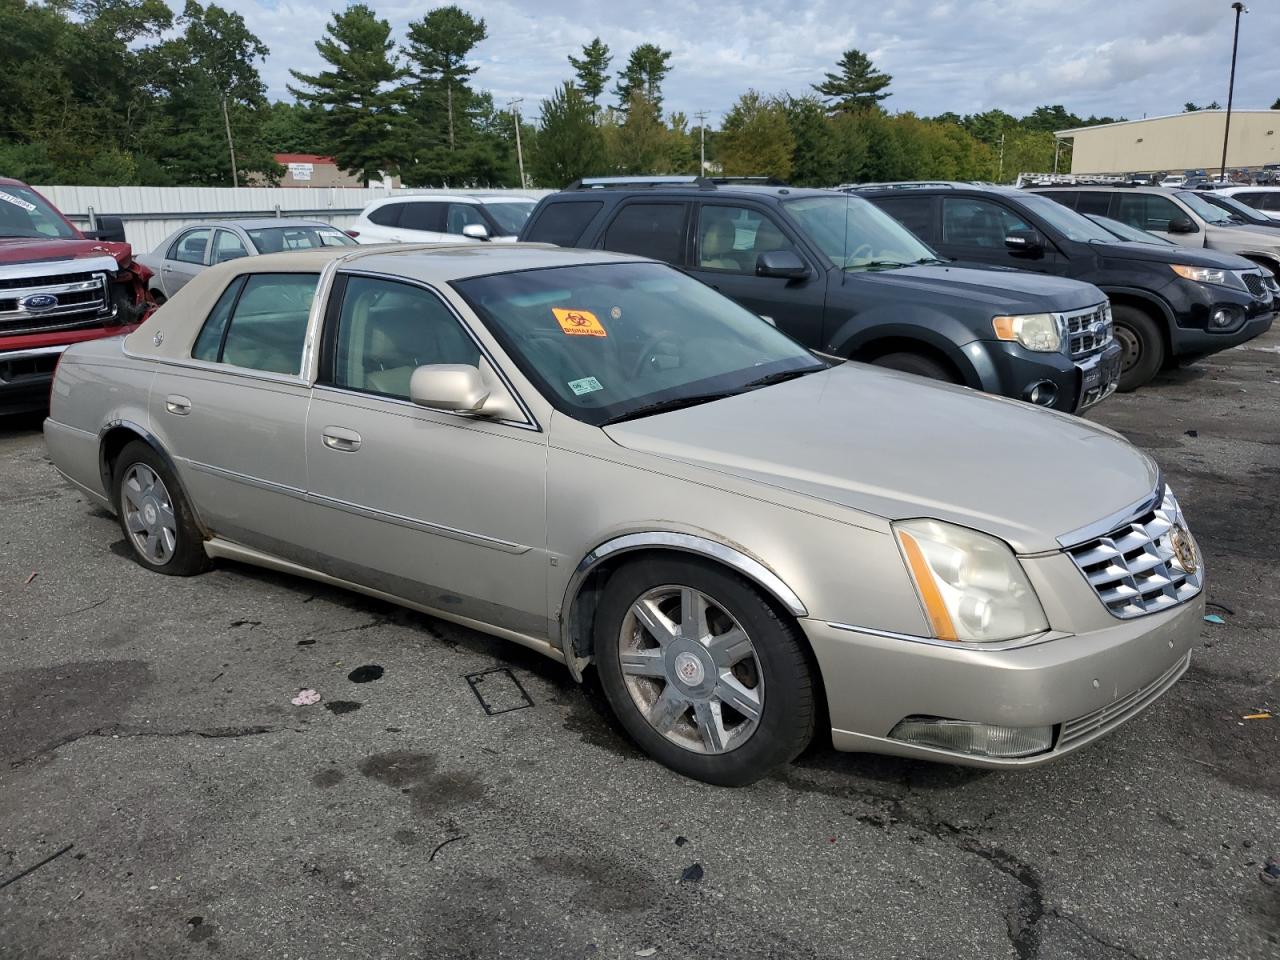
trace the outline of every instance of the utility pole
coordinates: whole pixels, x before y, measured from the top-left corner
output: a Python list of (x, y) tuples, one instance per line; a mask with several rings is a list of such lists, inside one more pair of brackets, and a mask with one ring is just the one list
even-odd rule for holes
[(700, 138), (700, 159), (699, 176), (704, 176), (706, 172), (705, 147), (705, 124), (708, 113), (704, 111), (693, 114), (699, 120)]
[(1003, 178), (1003, 168), (1004, 152), (1006, 135), (1002, 133), (999, 143), (999, 160), (997, 182), (1002, 182)]
[(521, 189), (527, 189), (527, 184), (525, 175), (521, 143), (520, 124), (521, 126), (520, 116), (517, 106), (523, 102), (523, 98), (517, 98), (509, 101), (509, 108), (513, 116), (515, 127), (515, 134), (517, 150), (519, 175), (521, 185)]
[(1240, 18), (1242, 13), (1249, 12), (1245, 4), (1237, 1), (1230, 5), (1235, 12), (1235, 23), (1229, 85), (1228, 103), (1226, 112), (1221, 170), (1221, 179), (1226, 180), (1227, 156), (1228, 142), (1231, 118), (1235, 71), (1236, 67)]
[(221, 101), (222, 110), (224, 118), (224, 122), (229, 149), (231, 166), (231, 170), (233, 177), (233, 186), (238, 188), (238, 175), (233, 140), (230, 126), (227, 99), (224, 94)]

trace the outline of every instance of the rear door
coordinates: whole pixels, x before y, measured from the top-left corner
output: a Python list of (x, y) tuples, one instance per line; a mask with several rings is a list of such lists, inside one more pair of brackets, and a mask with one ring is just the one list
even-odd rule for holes
[[(704, 201), (699, 203), (688, 270), (690, 274), (756, 314), (770, 320), (781, 330), (812, 349), (822, 347), (827, 273), (806, 251), (788, 225), (764, 207), (742, 201)], [(793, 252), (809, 266), (809, 277), (793, 280), (755, 275), (760, 254), (777, 251)]]
[(167, 251), (161, 269), (161, 284), (166, 297), (172, 297), (207, 265), (207, 252), (213, 230), (209, 228), (194, 228), (183, 233), (176, 238)]
[(404, 242), (431, 242), (455, 239), (449, 237), (445, 231), (445, 224), (447, 203), (434, 201), (411, 201), (404, 203), (395, 239)]

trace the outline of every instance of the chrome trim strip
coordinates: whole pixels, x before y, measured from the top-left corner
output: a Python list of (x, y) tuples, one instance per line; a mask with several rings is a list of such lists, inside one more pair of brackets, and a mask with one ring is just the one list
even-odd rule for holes
[(448, 538), (462, 541), (516, 555), (527, 553), (532, 547), (373, 508), (343, 500), (309, 492), (304, 489), (249, 475), (210, 464), (183, 458), (182, 462), (197, 471), (322, 506), (340, 510), (358, 516)]
[(214, 536), (204, 543), (205, 552), (211, 557), (227, 558), (310, 579), (359, 593), (415, 610), (436, 618), (461, 625), (526, 646), (560, 663), (565, 661), (562, 651), (546, 640), (500, 627), (414, 602), (398, 596), (324, 573), (320, 571)]
[(6, 352), (0, 349), (0, 362), (60, 354), (64, 352), (70, 344), (59, 345)]
[(29, 262), (0, 265), (0, 280), (16, 279), (31, 280), (38, 284), (39, 276), (32, 277), (32, 270), (48, 275), (103, 272), (110, 273), (117, 273), (121, 268), (114, 258), (105, 255), (97, 257), (48, 261)]
[(1057, 541), (1063, 549), (1069, 549), (1109, 533), (1125, 522), (1148, 511), (1161, 502), (1164, 496), (1165, 484), (1162, 473), (1158, 474), (1154, 491), (1128, 506), (1088, 525), (1057, 537)]
[(126, 346), (122, 346), (122, 353), (132, 358), (163, 365), (220, 374), (270, 383), (308, 388), (310, 386), (303, 377), (297, 374), (283, 374), (188, 358), (166, 358), (132, 352)]
[(879, 637), (952, 649), (979, 652), (998, 652), (1021, 649), (1058, 638), (1063, 635), (1052, 631), (1046, 631), (1024, 637), (995, 642), (948, 641), (935, 638), (894, 632), (834, 621), (823, 621), (826, 626), (842, 631), (868, 634)]

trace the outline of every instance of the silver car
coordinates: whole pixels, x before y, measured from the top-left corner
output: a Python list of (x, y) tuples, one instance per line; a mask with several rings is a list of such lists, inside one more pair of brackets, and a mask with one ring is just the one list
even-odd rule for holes
[(563, 663), (576, 679), (592, 666), (623, 726), (650, 755), (688, 776), (725, 785), (747, 784), (797, 756), (821, 723), (837, 747), (989, 767), (1030, 767), (1075, 750), (1145, 709), (1186, 671), (1203, 615), (1201, 555), (1156, 464), (1113, 432), (1069, 416), (867, 365), (823, 363), (761, 319), (680, 272), (636, 257), (520, 244), (337, 249), (243, 259), (209, 269), (125, 339), (78, 344), (66, 352), (56, 374), (45, 438), (59, 471), (116, 515), (139, 563), (161, 574), (196, 575), (219, 557), (249, 562), (383, 598), (520, 643)]
[(328, 223), (313, 220), (260, 217), (189, 224), (173, 232), (152, 251), (137, 257), (138, 261), (151, 269), (153, 276), (149, 284), (150, 292), (157, 303), (162, 303), (209, 266), (248, 256), (336, 246), (353, 246), (357, 243), (350, 235)]

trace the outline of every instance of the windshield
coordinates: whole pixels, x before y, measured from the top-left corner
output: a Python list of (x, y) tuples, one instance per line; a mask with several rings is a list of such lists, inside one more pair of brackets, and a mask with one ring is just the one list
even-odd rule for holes
[(1076, 242), (1100, 241), (1110, 243), (1116, 239), (1106, 231), (1078, 212), (1048, 197), (1029, 194), (1020, 198), (1029, 210), (1048, 222), (1069, 239)]
[(1242, 222), (1227, 211), (1215, 206), (1193, 192), (1183, 191), (1175, 195), (1181, 200), (1206, 222), (1219, 225), (1226, 225)]
[(484, 204), (484, 208), (492, 217), (500, 229), (500, 235), (518, 235), (535, 205), (534, 201), (504, 201)]
[(651, 407), (686, 405), (752, 389), (755, 381), (826, 368), (811, 354), (763, 320), (699, 282), (665, 265), (646, 263), (609, 263), (539, 269), (460, 280), (453, 284), (525, 374), (554, 406), (580, 421), (597, 425), (644, 414)]
[(1247, 222), (1258, 219), (1260, 215), (1258, 211), (1229, 196), (1221, 195), (1215, 195), (1211, 202), (1242, 221)]
[(256, 249), (262, 254), (336, 246), (355, 245), (356, 241), (337, 228), (325, 226), (308, 226), (253, 228), (246, 230)]
[(833, 263), (847, 270), (881, 269), (939, 260), (935, 253), (892, 217), (863, 198), (833, 195), (804, 197), (785, 202), (785, 207), (799, 226)]
[(1092, 221), (1121, 240), (1136, 242), (1167, 245), (1177, 245), (1172, 242), (1156, 235), (1116, 220), (1095, 214), (1087, 214), (1088, 219)]
[(0, 236), (60, 239), (80, 239), (80, 234), (70, 227), (50, 204), (27, 186), (12, 185), (0, 185)]

